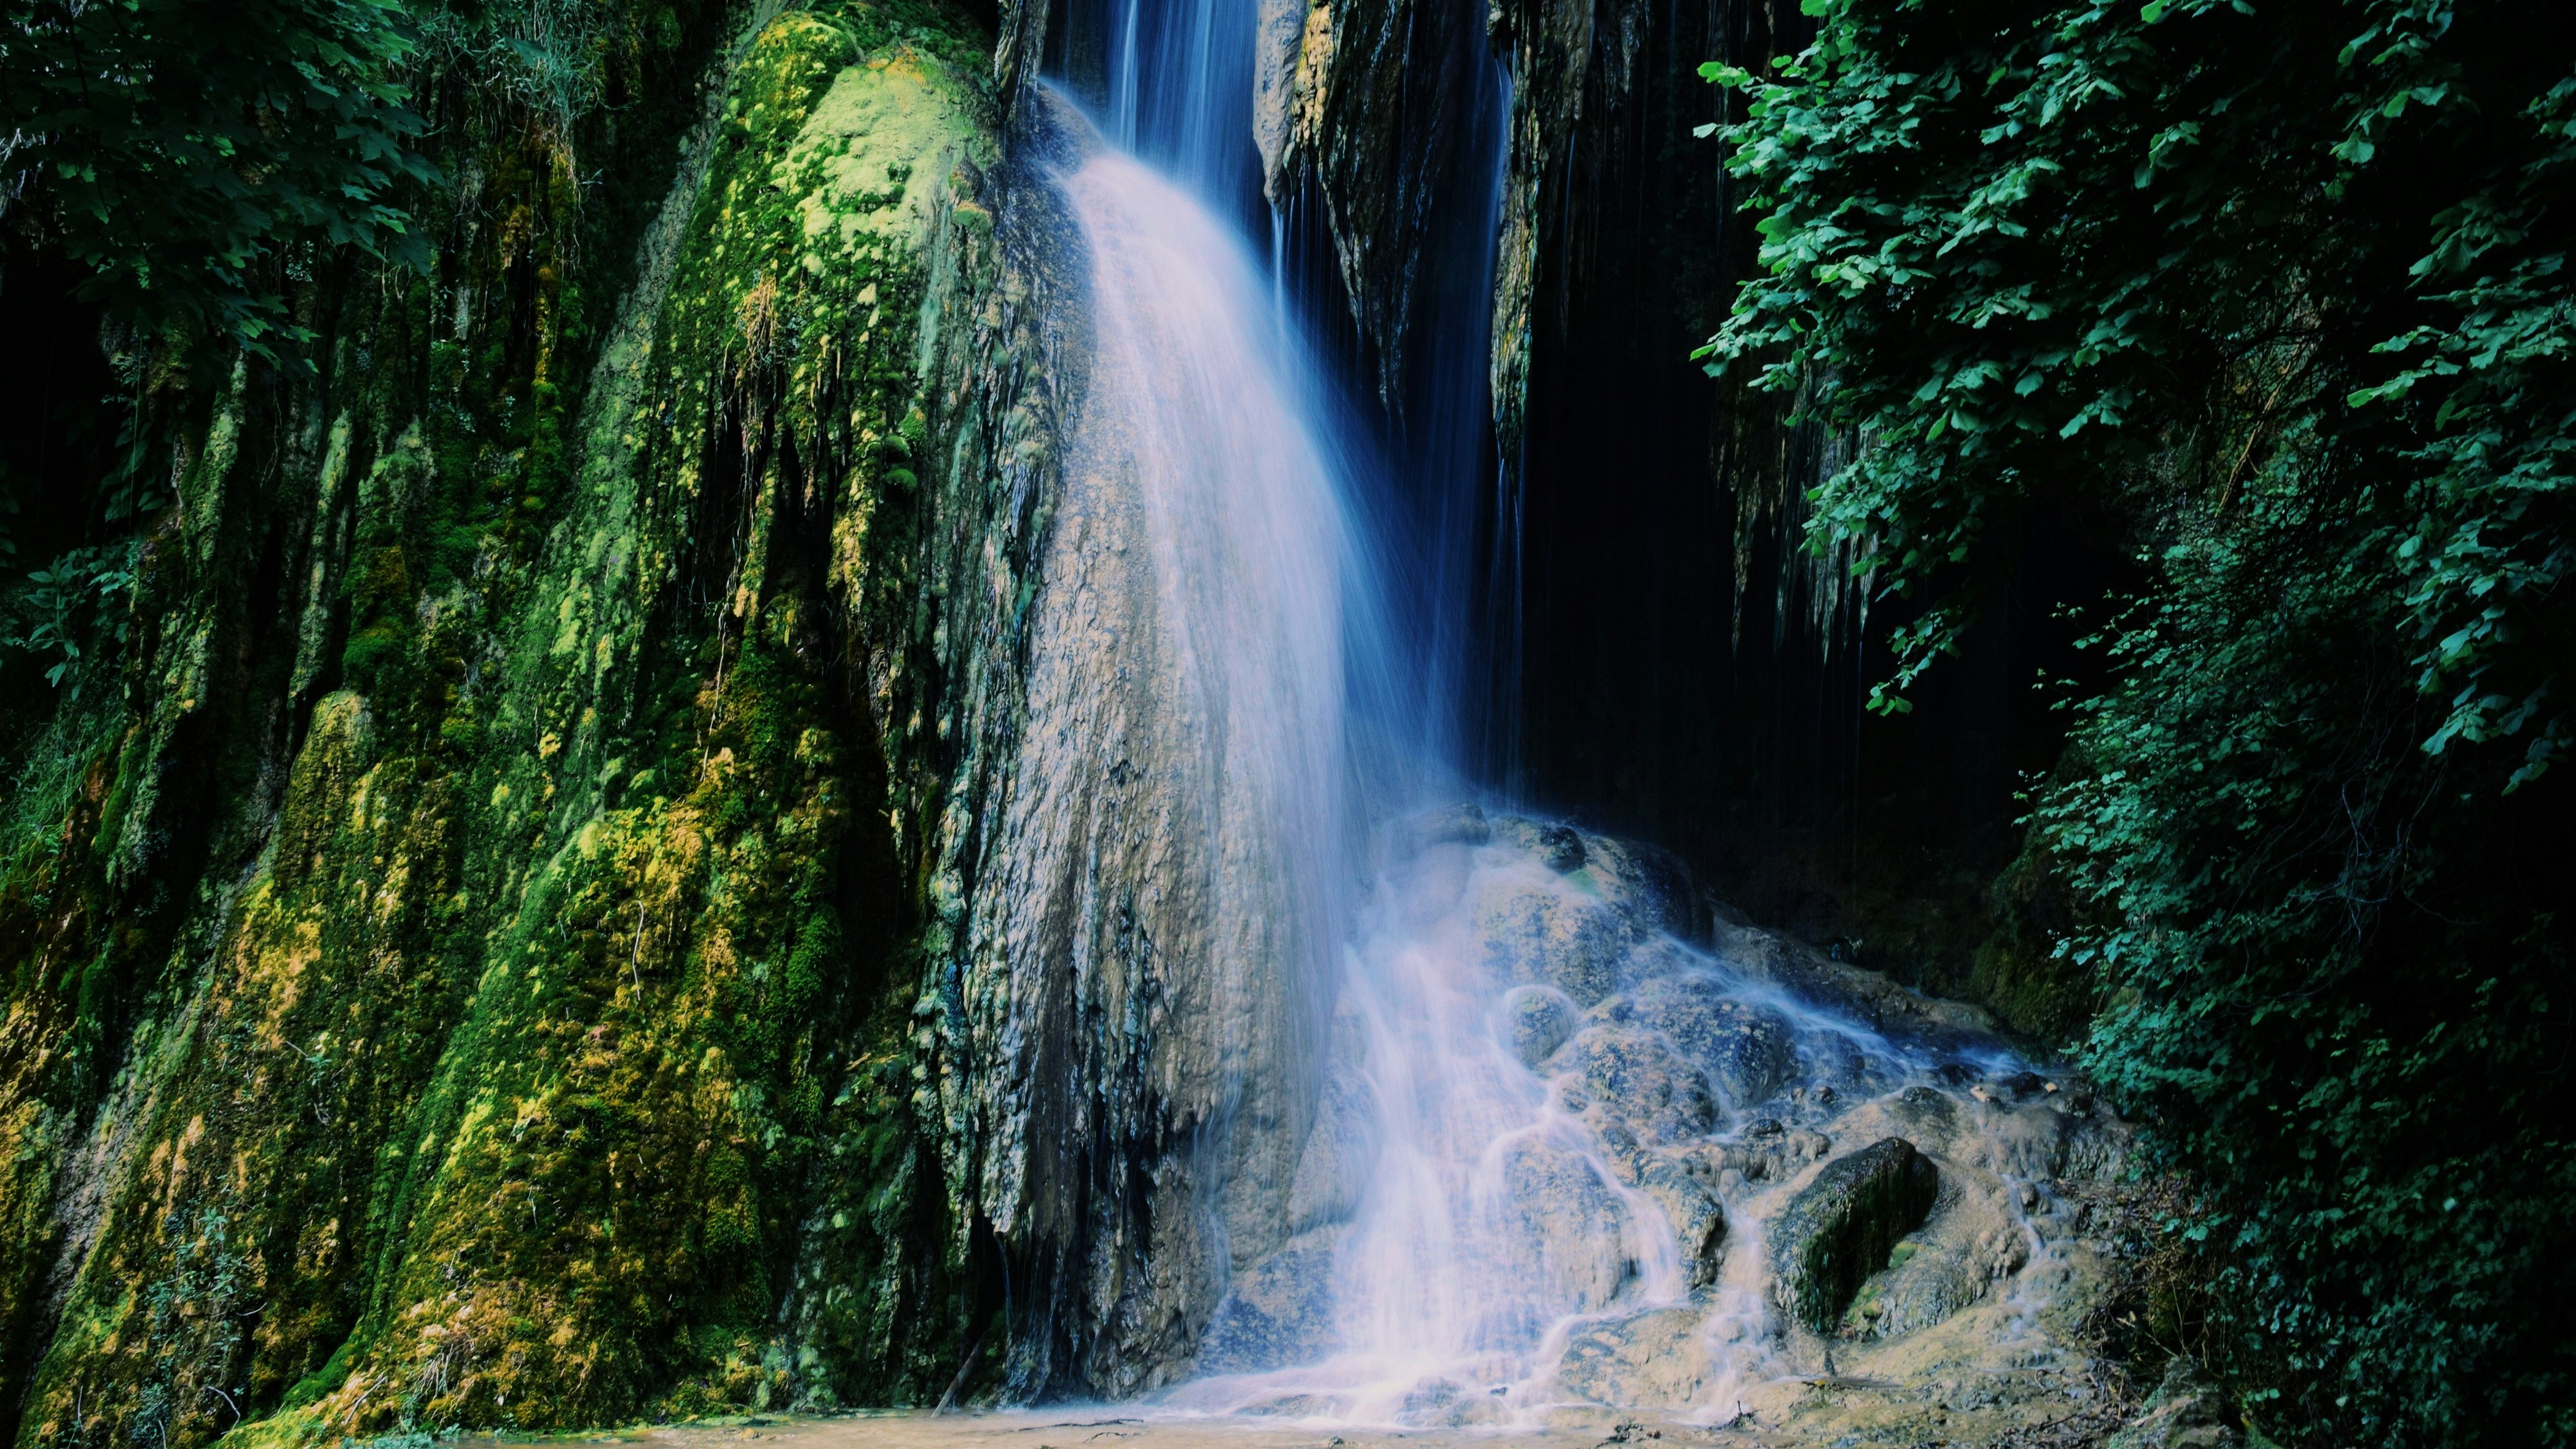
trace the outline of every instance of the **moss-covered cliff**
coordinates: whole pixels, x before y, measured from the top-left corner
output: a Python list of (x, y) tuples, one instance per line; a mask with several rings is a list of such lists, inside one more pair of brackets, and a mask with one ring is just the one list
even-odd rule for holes
[(209, 382), (164, 367), (148, 403), (170, 426), (175, 500), (136, 546), (129, 641), (9, 706), (7, 852), (0, 874), (0, 1313), (17, 1438), (28, 1445), (202, 1444), (248, 1421), (290, 1435), (457, 1423), (557, 1427), (714, 1405), (936, 1400), (955, 1386), (990, 1317), (972, 1208), (950, 1194), (913, 1005), (963, 855), (948, 797), (990, 774), (976, 747), (1009, 726), (1023, 583), (1048, 468), (1038, 275), (996, 236), (1008, 206), (985, 32), (937, 4), (848, 0), (778, 13), (639, 5), (610, 17), (611, 96), (567, 116), (514, 101), (467, 57), (443, 76), (447, 186), (425, 201), (439, 256), (431, 274), (335, 262), (291, 299), (318, 339), (308, 377), (245, 362)]

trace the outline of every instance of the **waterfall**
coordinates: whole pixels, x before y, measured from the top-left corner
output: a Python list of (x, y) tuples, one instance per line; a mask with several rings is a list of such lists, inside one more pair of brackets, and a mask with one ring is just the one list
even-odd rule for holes
[(1264, 280), (1240, 238), (1177, 186), (1134, 158), (1098, 147), (1060, 182), (1088, 251), (1096, 348), (1069, 468), (1080, 502), (1108, 498), (1135, 508), (1151, 632), (1101, 643), (1131, 653), (1138, 669), (1159, 654), (1167, 682), (1152, 702), (1186, 741), (1207, 850), (1203, 883), (1214, 908), (1219, 973), (1236, 995), (1265, 952), (1296, 958), (1284, 980), (1304, 992), (1348, 913), (1337, 901), (1353, 803), (1344, 714), (1355, 647), (1366, 648), (1370, 596), (1331, 457), (1311, 424), (1291, 344), (1278, 327)]
[[(1430, 260), (1443, 274), (1413, 408), (1380, 436), (1307, 344), (1281, 276), (1283, 234), (1263, 226), (1261, 265), (1243, 214), (1242, 10), (1205, 0), (1113, 0), (1102, 102), (1084, 123), (1060, 91), (1048, 101), (1079, 134), (1056, 180), (1085, 252), (1093, 346), (1049, 554), (1011, 838), (1031, 888), (1004, 881), (1005, 940), (1043, 944), (1019, 959), (1066, 960), (1094, 1029), (1104, 1114), (1118, 1114), (1123, 1084), (1168, 1107), (1189, 1138), (1187, 1190), (1156, 1188), (1143, 1262), (1188, 1260), (1206, 1320), (1168, 1322), (1157, 1346), (1199, 1375), (1167, 1392), (1176, 1408), (1401, 1423), (1543, 1423), (1568, 1405), (1663, 1403), (1710, 1412), (1791, 1370), (1827, 1327), (1788, 1286), (1802, 1260), (1770, 1235), (1801, 1213), (1833, 1142), (1872, 1143), (1889, 1170), (1941, 1183), (1902, 1226), (1912, 1246), (1856, 1312), (1869, 1333), (1937, 1321), (2037, 1257), (2023, 1184), (2063, 1166), (2072, 1129), (1972, 1083), (2036, 1076), (1956, 1022), (1894, 1036), (1880, 1030), (1890, 1000), (1789, 945), (1712, 917), (1677, 868), (1643, 848), (1460, 800), (1474, 577), (1509, 541), (1476, 490), (1491, 486), (1482, 384), (1496, 191), (1462, 183), (1466, 218)], [(1174, 1122), (1066, 1123), (1062, 1136), (1143, 1140)], [(1086, 1372), (1102, 1387), (1153, 1387), (1159, 1368)], [(1113, 1263), (1095, 1296), (1132, 1291)]]

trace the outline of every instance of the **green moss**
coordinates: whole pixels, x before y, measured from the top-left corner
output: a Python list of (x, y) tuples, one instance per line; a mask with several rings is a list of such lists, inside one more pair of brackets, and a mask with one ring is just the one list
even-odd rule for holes
[(1903, 1139), (1888, 1138), (1828, 1162), (1779, 1215), (1769, 1231), (1775, 1290), (1785, 1308), (1814, 1333), (1830, 1333), (1871, 1276), (1887, 1265), (1900, 1241), (1924, 1219), (1938, 1195), (1937, 1169)]
[[(235, 378), (190, 477), (183, 525), (139, 588), (133, 717), (106, 705), (77, 725), (88, 762), (18, 799), (0, 895), (14, 1041), (126, 1042), (122, 1081), (83, 1079), (43, 1052), (0, 1055), (0, 1304), (33, 1360), (18, 1437), (30, 1444), (316, 1442), (433, 1424), (562, 1429), (645, 1412), (916, 1395), (952, 1376), (968, 1307), (936, 1157), (910, 1119), (906, 892), (887, 843), (887, 741), (835, 654), (835, 619), (902, 619), (934, 430), (917, 326), (936, 289), (976, 285), (990, 225), (973, 192), (994, 145), (978, 35), (935, 6), (838, 4), (781, 16), (746, 44), (671, 255), (651, 262), (626, 331), (611, 330), (568, 148), (505, 126), (472, 142), (477, 201), (458, 210), (437, 278), (383, 277), (312, 301), (336, 363), (289, 406)], [(57, 1173), (85, 1123), (105, 1132), (98, 1215), (57, 1321), (32, 1295), (55, 1261)], [(836, 1305), (783, 1338), (779, 1311), (821, 1264)], [(598, 328), (606, 387), (582, 392), (584, 318)], [(300, 541), (264, 575), (253, 536)], [(125, 935), (117, 902), (159, 902)]]

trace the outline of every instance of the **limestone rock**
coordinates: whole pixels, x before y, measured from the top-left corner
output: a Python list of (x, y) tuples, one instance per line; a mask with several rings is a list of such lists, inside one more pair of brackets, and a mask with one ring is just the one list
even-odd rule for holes
[(1635, 936), (1632, 926), (1599, 898), (1516, 874), (1496, 875), (1482, 882), (1473, 909), (1492, 966), (1510, 980), (1556, 986), (1582, 1008), (1596, 1004), (1616, 988), (1619, 963)]
[(1496, 1423), (1509, 1419), (1508, 1411), (1495, 1397), (1449, 1377), (1433, 1376), (1419, 1381), (1402, 1397), (1397, 1416), (1406, 1423), (1456, 1427)]
[(1334, 1259), (1344, 1228), (1332, 1226), (1300, 1234), (1236, 1277), (1232, 1289), (1211, 1318), (1196, 1365), (1204, 1372), (1239, 1372), (1320, 1358), (1338, 1347), (1331, 1314)]
[(1724, 1209), (1715, 1192), (1680, 1159), (1658, 1156), (1647, 1159), (1638, 1169), (1637, 1187), (1657, 1203), (1674, 1229), (1679, 1242), (1687, 1285), (1695, 1290), (1715, 1284), (1723, 1265), (1727, 1227)]
[(1481, 807), (1472, 802), (1462, 802), (1455, 805), (1421, 812), (1404, 821), (1398, 831), (1398, 845), (1402, 854), (1410, 856), (1441, 844), (1484, 845), (1492, 838), (1492, 827)]
[(1291, 1231), (1299, 1232), (1348, 1219), (1362, 1197), (1375, 1144), (1369, 1131), (1375, 1116), (1374, 1092), (1365, 1076), (1345, 1064), (1326, 1078), (1314, 1123), (1300, 1157), (1291, 1188), (1288, 1209)]
[(1935, 1217), (1962, 1219), (1898, 1244), (1891, 1254), (1891, 1267), (1866, 1283), (1852, 1305), (1850, 1317), (1854, 1332), (1889, 1339), (1936, 1324), (1978, 1301), (1995, 1282), (2020, 1269), (2028, 1259), (2027, 1243), (2015, 1225), (1989, 1214), (1971, 1212), (1942, 1212)]
[(1595, 1402), (1617, 1405), (1678, 1405), (1690, 1402), (1706, 1375), (1711, 1360), (1700, 1332), (1700, 1312), (1692, 1308), (1671, 1308), (1586, 1327), (1570, 1340), (1558, 1369), (1559, 1381), (1568, 1392)]
[(1638, 1018), (1671, 1039), (1688, 1057), (1706, 1067), (1728, 1106), (1740, 1108), (1769, 1100), (1796, 1074), (1795, 1042), (1788, 1021), (1776, 1011), (1728, 998), (1715, 978), (1699, 975), (1648, 981), (1634, 993)]
[(1648, 1142), (1676, 1142), (1706, 1135), (1714, 1126), (1718, 1108), (1703, 1073), (1655, 1033), (1595, 1024), (1577, 1033), (1564, 1049), (1594, 1108)]
[(1525, 986), (1515, 988), (1504, 997), (1504, 1013), (1511, 1049), (1524, 1064), (1534, 1068), (1554, 1054), (1574, 1031), (1575, 1011), (1562, 993), (1545, 987)]
[(1512, 1211), (1519, 1219), (1518, 1251), (1525, 1256), (1519, 1266), (1546, 1297), (1574, 1303), (1581, 1312), (1597, 1312), (1611, 1303), (1633, 1270), (1623, 1243), (1624, 1206), (1612, 1186), (1586, 1155), (1543, 1137), (1515, 1143), (1506, 1153), (1502, 1171)]
[(1925, 1218), (1939, 1191), (1939, 1171), (1905, 1139), (1890, 1137), (1828, 1163), (1771, 1224), (1770, 1235), (1775, 1298), (1782, 1309), (1814, 1332), (1830, 1332), (1863, 1282), (1885, 1264), (1898, 1241)]
[(1707, 939), (1706, 907), (1693, 890), (1688, 870), (1667, 852), (1636, 842), (1598, 835), (1584, 837), (1586, 879), (1596, 892), (1644, 930), (1670, 934), (1674, 947)]

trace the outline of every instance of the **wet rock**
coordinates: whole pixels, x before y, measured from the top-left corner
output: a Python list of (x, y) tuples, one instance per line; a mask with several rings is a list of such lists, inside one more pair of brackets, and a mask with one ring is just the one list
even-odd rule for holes
[(2021, 1268), (2028, 1261), (2027, 1241), (1987, 1203), (1940, 1212), (1927, 1230), (1899, 1243), (1891, 1253), (1889, 1268), (1866, 1283), (1851, 1306), (1847, 1325), (1856, 1333), (1888, 1339), (1938, 1324), (1982, 1298), (1993, 1284)]
[[(1080, 1347), (1045, 1370), (1105, 1397), (1145, 1391), (1187, 1363), (1223, 1291), (1222, 1265), (1258, 1262), (1292, 1236), (1289, 1199), (1312, 1132), (1314, 987), (1338, 946), (1296, 902), (1322, 898), (1332, 871), (1294, 821), (1314, 781), (1339, 769), (1336, 736), (1319, 727), (1341, 665), (1288, 641), (1326, 636), (1322, 597), (1297, 585), (1325, 555), (1299, 545), (1250, 571), (1197, 567), (1240, 520), (1211, 500), (1184, 503), (1155, 479), (1207, 476), (1206, 459), (1225, 452), (1271, 484), (1297, 490), (1301, 464), (1166, 408), (1184, 386), (1220, 386), (1243, 404), (1230, 423), (1275, 439), (1291, 426), (1286, 401), (1158, 299), (1165, 281), (1126, 246), (1086, 247), (1089, 307), (1125, 322), (1087, 330), (1081, 401), (1054, 442), (1063, 467), (1055, 493), (1023, 496), (1046, 514), (1010, 657), (1027, 661), (1025, 688), (1005, 734), (968, 729), (954, 746), (997, 761), (938, 827), (960, 910), (928, 958), (955, 961), (921, 1104), (951, 1162), (984, 1165), (960, 1178), (1008, 1242), (1039, 1245), (1054, 1280), (1025, 1288), (1059, 1303)], [(1059, 187), (1068, 220), (1088, 231), (1169, 219), (1169, 209), (1083, 167)], [(1257, 303), (1228, 284), (1200, 294), (1193, 308)], [(980, 687), (957, 691), (943, 709), (982, 709)]]
[(1570, 1338), (1558, 1368), (1559, 1383), (1570, 1393), (1593, 1402), (1624, 1406), (1679, 1405), (1691, 1402), (1708, 1373), (1711, 1359), (1700, 1331), (1700, 1311), (1693, 1308), (1671, 1308), (1586, 1327)]
[(1706, 976), (1669, 978), (1646, 983), (1633, 992), (1637, 1018), (1670, 1038), (1686, 1055), (1705, 1066), (1728, 1106), (1740, 1108), (1771, 1099), (1795, 1074), (1797, 1065), (1793, 1035), (1788, 1021), (1777, 1012), (1726, 997), (1722, 983)]
[(1419, 1421), (1455, 1404), (1465, 1392), (1456, 1381), (1443, 1377), (1430, 1377), (1420, 1381), (1407, 1391), (1399, 1407), (1399, 1414), (1408, 1421)]
[[(1490, 225), (1453, 187), (1470, 175), (1483, 176), (1493, 132), (1476, 112), (1499, 103), (1491, 68), (1480, 62), (1487, 10), (1472, 5), (1417, 5), (1408, 0), (1344, 0), (1333, 4), (1275, 0), (1265, 9), (1255, 83), (1255, 128), (1268, 196), (1284, 207), (1302, 191), (1313, 195), (1328, 226), (1354, 330), (1368, 341), (1381, 399), (1398, 408), (1413, 329), (1433, 304), (1423, 284), (1440, 243), (1455, 243), (1461, 225)], [(1296, 23), (1268, 18), (1283, 9), (1296, 13)]]
[(1576, 1017), (1570, 1002), (1561, 993), (1547, 988), (1526, 986), (1513, 989), (1503, 1000), (1510, 1045), (1517, 1059), (1533, 1068), (1554, 1054), (1574, 1031)]
[(1784, 1311), (1816, 1333), (1830, 1332), (1865, 1280), (1886, 1264), (1895, 1245), (1925, 1218), (1939, 1192), (1939, 1171), (1905, 1139), (1890, 1137), (1828, 1163), (1777, 1217), (1769, 1229), (1775, 1298)]
[(1410, 856), (1443, 844), (1478, 846), (1486, 844), (1492, 837), (1492, 828), (1482, 808), (1473, 802), (1461, 802), (1451, 806), (1421, 812), (1404, 821), (1398, 832), (1398, 843), (1401, 853)]
[(1202, 1339), (1197, 1365), (1205, 1372), (1241, 1372), (1316, 1359), (1339, 1347), (1331, 1310), (1334, 1257), (1344, 1228), (1336, 1226), (1301, 1234), (1234, 1278), (1232, 1290), (1219, 1304)]
[(1557, 874), (1566, 874), (1583, 867), (1586, 857), (1583, 841), (1575, 831), (1563, 825), (1549, 825), (1541, 828), (1538, 834), (1538, 854), (1542, 863)]
[[(1870, 1030), (1982, 1048), (1994, 1047), (1994, 1021), (1983, 1009), (1963, 1003), (1924, 996), (1850, 962), (1836, 961), (1810, 946), (1760, 930), (1721, 921), (1712, 924), (1712, 952), (1721, 962), (1751, 980), (1780, 987), (1810, 1002), (1843, 1012)], [(1973, 1073), (1975, 1069), (1962, 1062), (1953, 1065)]]
[(1684, 1161), (1665, 1157), (1649, 1158), (1638, 1170), (1637, 1187), (1656, 1202), (1677, 1233), (1687, 1285), (1695, 1290), (1715, 1284), (1723, 1265), (1727, 1225), (1724, 1210), (1716, 1193)]
[(2229, 1420), (2225, 1399), (2201, 1378), (2197, 1364), (2186, 1355), (2171, 1361), (2159, 1386), (2137, 1419), (2106, 1441), (2106, 1449), (2233, 1449), (2242, 1439)]
[(1813, 1134), (1788, 1132), (1776, 1121), (1757, 1124), (1756, 1132), (1767, 1126), (1769, 1132), (1730, 1142), (1695, 1144), (1684, 1150), (1702, 1180), (1722, 1184), (1730, 1172), (1743, 1182), (1778, 1182), (1792, 1179), (1819, 1155), (1813, 1145), (1826, 1140)]
[(1695, 959), (1701, 955), (1684, 943), (1706, 941), (1710, 921), (1707, 908), (1693, 889), (1688, 871), (1668, 852), (1602, 835), (1584, 839), (1586, 876), (1600, 894), (1625, 915), (1650, 930), (1669, 933), (1677, 939), (1671, 945)]
[(1529, 878), (1521, 872), (1491, 874), (1480, 882), (1474, 907), (1476, 924), (1486, 944), (1489, 963), (1511, 981), (1556, 986), (1582, 1008), (1598, 1003), (1615, 988), (1619, 963), (1635, 934), (1629, 923), (1599, 898)]
[(1577, 1312), (1597, 1312), (1609, 1305), (1633, 1271), (1623, 1240), (1626, 1209), (1616, 1192), (1587, 1156), (1551, 1140), (1532, 1138), (1515, 1143), (1505, 1154), (1503, 1172), (1507, 1195), (1522, 1230), (1512, 1238), (1512, 1250), (1522, 1258), (1514, 1267), (1529, 1277), (1533, 1300), (1571, 1303)]
[(1304, 1393), (1289, 1393), (1243, 1406), (1235, 1412), (1248, 1416), (1265, 1417), (1310, 1417), (1331, 1413), (1335, 1406), (1334, 1400), (1328, 1396)]
[(1887, 1104), (1891, 1122), (1907, 1133), (1910, 1140), (1932, 1145), (1937, 1151), (1950, 1143), (1960, 1129), (1960, 1106), (1949, 1095), (1934, 1087), (1918, 1084), (1904, 1089)]
[(1633, 1163), (1642, 1150), (1642, 1144), (1634, 1131), (1607, 1111), (1592, 1111), (1587, 1117), (1613, 1170), (1633, 1186)]
[(1718, 1107), (1702, 1071), (1676, 1052), (1659, 1034), (1596, 1024), (1577, 1033), (1566, 1048), (1573, 1070), (1581, 1075), (1588, 1097), (1606, 1116), (1650, 1142), (1676, 1142), (1706, 1135), (1715, 1125)]
[(1435, 1376), (1422, 1379), (1406, 1392), (1398, 1407), (1398, 1419), (1409, 1424), (1455, 1427), (1502, 1422), (1509, 1418), (1509, 1411), (1496, 1397), (1450, 1378)]
[(1326, 1224), (1347, 1220), (1356, 1209), (1365, 1189), (1368, 1171), (1376, 1149), (1370, 1129), (1375, 1117), (1374, 1094), (1365, 1076), (1347, 1065), (1335, 1068), (1326, 1078), (1315, 1120), (1297, 1166), (1288, 1206), (1291, 1231), (1302, 1232)]

